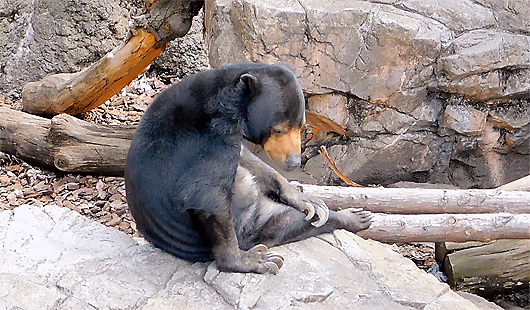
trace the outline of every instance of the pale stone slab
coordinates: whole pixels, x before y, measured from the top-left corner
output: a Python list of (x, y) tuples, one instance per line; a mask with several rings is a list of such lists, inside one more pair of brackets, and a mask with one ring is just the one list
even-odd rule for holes
[(0, 213), (0, 310), (14, 309), (41, 310), (71, 309), (75, 310), (96, 309), (140, 309), (145, 310), (168, 309), (372, 309), (478, 309), (472, 303), (452, 292), (447, 285), (439, 282), (385, 245), (342, 231), (278, 247), (274, 250), (285, 257), (285, 264), (278, 275), (240, 274), (219, 272), (214, 263), (191, 263), (178, 259), (147, 244), (140, 245), (127, 235), (87, 219), (72, 210), (55, 206), (38, 207), (26, 205)]

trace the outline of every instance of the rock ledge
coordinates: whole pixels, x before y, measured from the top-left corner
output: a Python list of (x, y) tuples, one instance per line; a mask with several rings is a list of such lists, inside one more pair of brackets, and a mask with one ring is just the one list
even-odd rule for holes
[(236, 274), (219, 272), (214, 264), (190, 263), (175, 258), (145, 243), (140, 244), (125, 234), (87, 219), (68, 209), (50, 205), (43, 207), (24, 205), (13, 210), (0, 212), (0, 261), (0, 309), (253, 309), (480, 309), (471, 302), (454, 293), (447, 285), (440, 283), (432, 276), (418, 269), (413, 263), (394, 252), (388, 246), (342, 231), (275, 248), (287, 260), (279, 275)]

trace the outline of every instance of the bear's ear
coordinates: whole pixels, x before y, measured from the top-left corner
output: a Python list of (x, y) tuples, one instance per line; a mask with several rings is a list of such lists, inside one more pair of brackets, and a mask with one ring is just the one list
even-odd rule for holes
[(252, 96), (256, 95), (258, 91), (259, 85), (258, 79), (254, 76), (252, 74), (246, 73), (240, 76), (239, 82), (243, 87), (244, 89), (248, 90), (249, 94)]

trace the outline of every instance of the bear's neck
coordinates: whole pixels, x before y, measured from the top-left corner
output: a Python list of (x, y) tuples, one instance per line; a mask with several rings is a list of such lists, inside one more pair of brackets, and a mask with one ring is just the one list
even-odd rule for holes
[(209, 126), (209, 130), (213, 133), (221, 136), (233, 139), (237, 137), (242, 139), (242, 123), (244, 118), (242, 106), (244, 105), (246, 100), (243, 95), (243, 94), (239, 89), (231, 87), (227, 87), (220, 90), (217, 95), (210, 99), (206, 104), (206, 112), (210, 115), (211, 119)]

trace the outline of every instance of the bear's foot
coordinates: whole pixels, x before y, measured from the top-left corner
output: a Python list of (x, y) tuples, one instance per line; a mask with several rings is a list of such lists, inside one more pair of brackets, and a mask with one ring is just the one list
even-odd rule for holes
[(227, 255), (224, 257), (218, 257), (216, 260), (217, 266), (220, 271), (237, 272), (246, 273), (250, 272), (259, 273), (268, 273), (277, 274), (282, 266), (284, 260), (281, 255), (270, 252), (267, 246), (259, 244), (247, 251), (244, 251), (237, 249), (233, 255)]
[(354, 233), (369, 228), (373, 218), (373, 214), (369, 211), (365, 211), (360, 208), (351, 208), (337, 211), (337, 213), (340, 217), (339, 219), (341, 224), (340, 227)]

